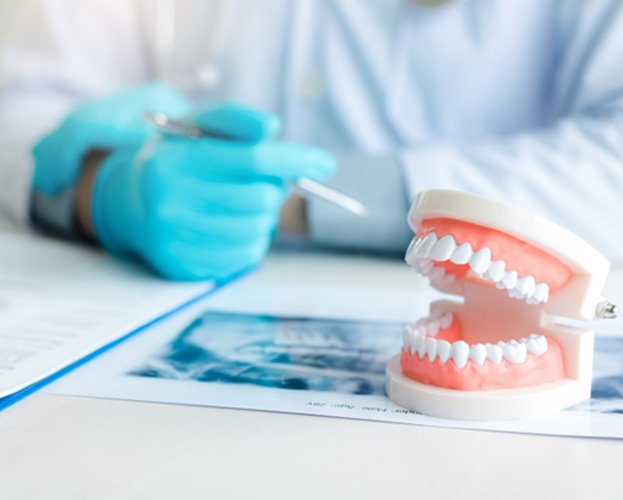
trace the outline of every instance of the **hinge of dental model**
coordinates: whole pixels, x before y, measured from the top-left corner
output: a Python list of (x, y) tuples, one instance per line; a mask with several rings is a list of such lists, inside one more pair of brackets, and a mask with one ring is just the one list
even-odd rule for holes
[(619, 315), (619, 307), (616, 305), (606, 301), (602, 301), (597, 304), (595, 314), (596, 319), (616, 319)]

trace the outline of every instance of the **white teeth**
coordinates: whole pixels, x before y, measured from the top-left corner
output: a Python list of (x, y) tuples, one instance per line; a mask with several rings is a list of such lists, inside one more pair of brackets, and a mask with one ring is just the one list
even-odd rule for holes
[(444, 312), (439, 319), (439, 326), (441, 329), (445, 329), (449, 328), (452, 323), (453, 319), (453, 315), (449, 312)]
[(429, 257), (430, 258), (437, 261), (443, 261), (448, 260), (453, 253), (456, 247), (456, 244), (453, 237), (450, 235), (445, 235), (440, 239), (436, 242), (434, 246), (430, 252)]
[(519, 277), (516, 270), (506, 271), (506, 262), (502, 260), (491, 261), (492, 254), (490, 247), (483, 247), (474, 252), (470, 243), (466, 242), (458, 245), (452, 235), (447, 234), (439, 238), (433, 231), (424, 236), (412, 238), (406, 253), (405, 260), (418, 272), (427, 277), (440, 289), (450, 289), (456, 280), (456, 276), (447, 272), (443, 267), (435, 266), (434, 262), (450, 261), (458, 265), (468, 264), (473, 272), (495, 283), (496, 288), (508, 290), (508, 295), (512, 298), (525, 300), (529, 304), (547, 303), (549, 296), (549, 286), (545, 283), (536, 283), (536, 279), (530, 275)]
[(408, 264), (413, 265), (415, 262), (415, 255), (414, 255), (416, 247), (420, 245), (421, 244), (421, 240), (414, 236), (409, 245), (405, 254), (405, 260)]
[(441, 363), (445, 363), (450, 357), (452, 349), (452, 345), (448, 342), (444, 340), (439, 340), (437, 343), (437, 355)]
[(436, 339), (432, 338), (426, 338), (426, 353), (430, 362), (434, 361), (435, 358), (437, 354), (437, 345), (438, 343)]
[(477, 344), (472, 346), (470, 350), (469, 357), (473, 362), (480, 366), (483, 365), (487, 357), (486, 348), (483, 344)]
[(528, 275), (519, 279), (515, 287), (515, 288), (522, 296), (527, 297), (532, 295), (535, 289), (536, 284), (533, 276)]
[(513, 270), (506, 272), (504, 276), (501, 281), (505, 289), (514, 289), (517, 282), (517, 278), (518, 276), (517, 271)]
[(473, 254), (473, 251), (470, 243), (466, 242), (458, 246), (454, 251), (450, 258), (451, 262), (456, 263), (454, 264), (460, 265), (468, 263)]
[(429, 271), (433, 268), (433, 261), (429, 259), (419, 259), (415, 262), (414, 266), (421, 274), (426, 275), (430, 272)]
[(503, 278), (505, 273), (505, 262), (501, 260), (496, 261), (492, 261), (484, 276), (492, 281), (497, 282)]
[(547, 302), (549, 295), (549, 286), (545, 283), (540, 283), (535, 286), (534, 292), (532, 296), (536, 302)]
[(423, 258), (428, 257), (431, 250), (434, 246), (437, 241), (437, 237), (435, 233), (431, 232), (424, 237), (421, 245), (417, 249), (415, 253), (416, 257)]
[(485, 272), (488, 268), (491, 261), (491, 250), (487, 247), (483, 247), (476, 252), (469, 260), (469, 264), (474, 273), (481, 274)]
[(503, 352), (501, 346), (497, 345), (486, 344), (485, 346), (488, 359), (495, 364), (498, 365), (500, 364), (503, 358)]
[(526, 361), (527, 357), (527, 349), (525, 344), (515, 342), (514, 344), (508, 343), (502, 348), (503, 352), (503, 357), (508, 361), (513, 364), (520, 364)]
[(417, 354), (419, 358), (423, 358), (426, 353), (426, 346), (425, 337), (418, 335), (415, 339), (415, 347)]
[(542, 335), (531, 334), (528, 339), (526, 345), (527, 345), (527, 349), (531, 354), (540, 355), (544, 354), (547, 350), (548, 344), (546, 337)]
[(439, 328), (439, 322), (437, 321), (432, 321), (428, 323), (427, 323), (425, 327), (426, 329), (426, 334), (429, 336), (433, 337), (437, 335)]
[(464, 341), (460, 340), (452, 344), (451, 353), (452, 358), (457, 368), (462, 369), (466, 364), (468, 360), (470, 351), (469, 345)]

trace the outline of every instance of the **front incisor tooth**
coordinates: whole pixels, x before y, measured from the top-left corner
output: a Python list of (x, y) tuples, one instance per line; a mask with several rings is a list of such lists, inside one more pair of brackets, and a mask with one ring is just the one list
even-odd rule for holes
[(517, 343), (514, 344), (508, 343), (503, 347), (503, 357), (508, 361), (513, 364), (520, 364), (526, 361), (527, 357), (527, 349), (525, 344)]
[(437, 261), (444, 261), (448, 260), (453, 253), (456, 247), (455, 239), (450, 235), (445, 235), (440, 239), (436, 242), (434, 246), (430, 252), (429, 257), (430, 258)]
[(437, 343), (437, 355), (441, 363), (444, 364), (449, 358), (451, 354), (452, 349), (452, 345), (447, 341), (443, 340), (439, 340)]
[(491, 260), (491, 251), (488, 247), (484, 247), (480, 249), (470, 258), (469, 263), (470, 267), (474, 273), (479, 274), (484, 273), (488, 268), (490, 264)]
[(412, 265), (415, 260), (415, 251), (421, 243), (422, 239), (414, 236), (409, 245), (405, 254), (405, 260), (408, 264)]
[(422, 336), (417, 336), (415, 339), (415, 347), (418, 355), (420, 359), (423, 358), (426, 353), (426, 347), (425, 338)]
[(437, 241), (437, 237), (435, 233), (431, 232), (424, 237), (421, 246), (420, 245), (416, 252), (417, 257), (422, 258), (428, 257), (429, 253)]
[(501, 347), (498, 345), (485, 344), (488, 359), (495, 364), (498, 365), (502, 362), (503, 356), (503, 352)]
[(473, 255), (473, 251), (470, 243), (466, 242), (458, 246), (454, 251), (450, 258), (451, 262), (456, 263), (454, 264), (460, 265), (467, 264), (472, 256)]
[(426, 352), (428, 359), (432, 362), (435, 358), (437, 354), (437, 340), (433, 338), (426, 338)]
[(471, 347), (469, 357), (471, 360), (479, 366), (483, 365), (486, 359), (486, 347), (482, 344), (479, 343)]
[(460, 369), (464, 368), (468, 360), (470, 351), (469, 345), (464, 341), (460, 340), (455, 342), (452, 344), (451, 355), (453, 360), (456, 367)]

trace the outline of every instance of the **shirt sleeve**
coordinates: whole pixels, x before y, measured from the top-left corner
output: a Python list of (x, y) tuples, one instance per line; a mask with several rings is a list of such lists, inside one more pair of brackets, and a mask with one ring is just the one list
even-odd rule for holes
[[(561, 2), (556, 19), (558, 51), (557, 64), (553, 71), (550, 96), (553, 112), (548, 126), (514, 135), (467, 144), (441, 143), (403, 149), (396, 154), (397, 162), (387, 158), (383, 161), (363, 158), (340, 162), (340, 172), (332, 184), (371, 206), (371, 217), (361, 220), (315, 201), (311, 203), (309, 215), (312, 239), (325, 245), (357, 247), (365, 249), (404, 250), (408, 236), (404, 224), (408, 201), (422, 190), (434, 188), (455, 189), (479, 194), (530, 210), (546, 217), (577, 233), (611, 260), (623, 261), (623, 97), (623, 2), (599, 0), (594, 2)], [(395, 171), (399, 163), (402, 168), (402, 175)]]
[(439, 144), (402, 151), (401, 155), (405, 176), (411, 195), (420, 190), (432, 188), (453, 188), (487, 196), (534, 211), (574, 231), (611, 260), (623, 261), (623, 131), (623, 44), (620, 37), (623, 32), (623, 6), (622, 2), (599, 1), (595, 2), (565, 2), (559, 12), (558, 26), (559, 62), (555, 70), (551, 96), (557, 110), (549, 127), (505, 138), (464, 145)]
[(31, 150), (37, 140), (57, 126), (74, 105), (84, 99), (113, 92), (117, 89), (147, 80), (148, 62), (144, 56), (145, 46), (139, 26), (137, 2), (96, 0), (87, 2), (80, 0), (25, 0), (20, 3), (8, 33), (2, 42), (0, 49), (0, 212), (22, 223), (27, 223), (33, 165)]
[(322, 199), (310, 198), (307, 203), (308, 224), (312, 243), (317, 246), (393, 254), (403, 254), (412, 235), (406, 222), (406, 216), (409, 206), (409, 199), (406, 185), (398, 158), (392, 156), (338, 155), (338, 172), (325, 184), (352, 197), (366, 206), (368, 213), (364, 216), (356, 215), (340, 207), (333, 205)]

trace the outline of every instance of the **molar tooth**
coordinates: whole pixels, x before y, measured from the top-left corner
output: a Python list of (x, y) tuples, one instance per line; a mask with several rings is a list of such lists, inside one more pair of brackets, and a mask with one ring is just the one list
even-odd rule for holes
[(439, 320), (439, 327), (444, 330), (448, 328), (449, 328), (452, 323), (453, 319), (453, 317), (452, 313), (448, 312), (444, 312), (441, 316)]
[(429, 336), (433, 337), (437, 335), (439, 328), (439, 322), (435, 320), (433, 320), (426, 324), (426, 334)]
[(486, 359), (486, 349), (485, 345), (479, 343), (471, 347), (470, 351), (469, 358), (478, 365), (481, 366), (483, 365)]
[(513, 270), (510, 271), (506, 272), (503, 278), (502, 279), (502, 284), (503, 282), (505, 288), (508, 289), (514, 289), (517, 282), (517, 271)]
[(434, 246), (431, 250), (429, 256), (432, 259), (436, 261), (444, 261), (448, 260), (453, 253), (456, 247), (455, 239), (449, 234), (444, 236), (436, 242)]
[(423, 239), (422, 243), (418, 248), (416, 253), (417, 257), (423, 258), (428, 257), (429, 253), (437, 241), (437, 237), (435, 233), (431, 232), (426, 235)]
[(470, 258), (469, 263), (470, 267), (474, 273), (481, 274), (485, 272), (488, 268), (490, 264), (491, 258), (491, 251), (488, 247), (484, 247), (480, 249)]
[(549, 295), (549, 288), (548, 284), (544, 283), (538, 283), (535, 287), (532, 297), (538, 302), (547, 302)]
[(513, 364), (520, 364), (526, 361), (527, 357), (527, 349), (525, 344), (516, 343), (514, 344), (508, 343), (503, 349), (503, 357), (508, 361)]
[(452, 349), (452, 345), (448, 341), (442, 340), (437, 340), (437, 355), (441, 363), (445, 364), (450, 357)]
[(423, 358), (426, 352), (426, 345), (425, 338), (422, 336), (417, 336), (415, 339), (415, 348), (420, 359)]
[(508, 296), (515, 299), (522, 299), (525, 297), (515, 288), (507, 290)]
[(425, 339), (426, 351), (429, 361), (433, 362), (437, 354), (437, 340), (429, 337)]
[(500, 364), (503, 358), (503, 351), (501, 347), (497, 345), (486, 344), (485, 346), (487, 355), (487, 359), (488, 359), (495, 364), (498, 365)]
[(534, 277), (530, 275), (520, 278), (519, 278), (515, 288), (522, 296), (527, 297), (531, 296), (535, 290), (536, 283)]
[(540, 355), (544, 354), (547, 351), (548, 345), (546, 337), (542, 335), (534, 335), (534, 337), (531, 335), (527, 342), (527, 349), (531, 354)]
[(452, 358), (457, 368), (461, 369), (464, 368), (468, 360), (470, 351), (469, 346), (465, 341), (460, 340), (453, 343), (452, 346)]
[(501, 280), (504, 276), (505, 272), (505, 261), (501, 260), (491, 262), (484, 276), (492, 281), (497, 282)]
[(468, 263), (471, 258), (473, 254), (473, 251), (470, 243), (464, 242), (456, 248), (450, 258), (451, 262), (456, 263), (454, 264), (460, 265)]

